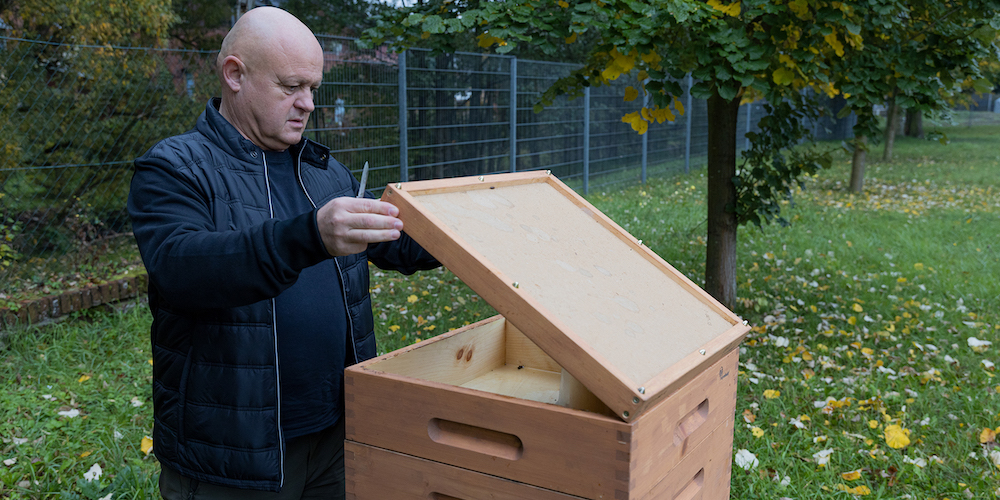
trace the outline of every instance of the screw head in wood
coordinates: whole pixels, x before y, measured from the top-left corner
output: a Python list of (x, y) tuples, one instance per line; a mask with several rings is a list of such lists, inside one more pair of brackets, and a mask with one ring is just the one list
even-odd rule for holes
[(637, 397), (633, 397), (633, 402), (634, 404), (638, 404), (640, 401), (641, 400)]
[(627, 419), (629, 416), (630, 415), (628, 411), (623, 411), (623, 417)]
[(638, 390), (639, 393), (641, 394), (645, 394), (645, 387), (639, 387)]
[(481, 183), (482, 182), (485, 180), (484, 176), (479, 176), (478, 179)]
[(396, 189), (401, 189), (401, 183), (396, 183), (395, 186)]
[(513, 282), (512, 286), (515, 288), (519, 288), (519, 282)]
[(707, 350), (703, 349), (698, 352), (702, 355), (706, 355)]
[(748, 326), (749, 325), (749, 321), (747, 320), (743, 320), (743, 324), (744, 326)]
[(637, 244), (640, 245), (642, 245), (642, 241), (644, 240), (639, 239), (638, 241), (637, 239)]
[(551, 170), (547, 170), (545, 171), (546, 175), (551, 175)]

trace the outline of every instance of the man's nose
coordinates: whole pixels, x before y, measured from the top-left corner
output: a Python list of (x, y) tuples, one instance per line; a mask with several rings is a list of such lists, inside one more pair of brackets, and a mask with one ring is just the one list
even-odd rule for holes
[(313, 97), (313, 92), (309, 91), (305, 91), (295, 102), (296, 107), (308, 113), (314, 110), (315, 107)]

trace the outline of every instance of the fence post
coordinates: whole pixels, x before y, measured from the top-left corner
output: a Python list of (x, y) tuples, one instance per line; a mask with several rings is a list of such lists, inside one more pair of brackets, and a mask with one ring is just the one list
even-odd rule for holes
[(399, 121), (400, 175), (400, 182), (406, 182), (409, 180), (408, 169), (408, 149), (407, 116), (407, 67), (406, 62), (408, 51), (399, 52), (398, 61), (398, 83)]
[[(641, 183), (644, 184), (647, 182), (648, 138), (649, 128), (647, 132), (642, 134), (641, 139)], [(649, 95), (644, 93), (643, 104), (645, 108), (648, 104)]]
[(517, 57), (511, 57), (510, 64), (510, 105), (509, 114), (510, 130), (509, 134), (510, 138), (510, 172), (517, 172), (516, 164), (517, 158)]
[(584, 87), (583, 134), (583, 191), (584, 195), (589, 194), (589, 168), (590, 146), (590, 87)]
[(684, 172), (689, 174), (690, 168), (691, 144), (692, 140), (692, 118), (693, 114), (691, 89), (693, 85), (693, 79), (690, 73), (685, 78), (687, 90), (686, 103), (685, 107), (686, 115), (686, 128), (685, 143), (684, 166)]
[[(747, 106), (746, 121), (746, 134), (749, 134), (751, 130), (752, 116), (752, 110), (753, 104), (748, 102)], [(750, 139), (745, 134), (745, 142), (744, 151), (750, 150)]]

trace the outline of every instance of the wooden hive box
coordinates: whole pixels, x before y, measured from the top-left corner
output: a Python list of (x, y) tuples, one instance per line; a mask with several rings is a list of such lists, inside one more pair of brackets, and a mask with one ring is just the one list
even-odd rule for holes
[(382, 198), (396, 205), (408, 233), (498, 311), (500, 315), (348, 368), (345, 373), (347, 490), (350, 500), (596, 499), (721, 499), (729, 496), (739, 343), (749, 330), (745, 323), (553, 176), (534, 172), (389, 185)]

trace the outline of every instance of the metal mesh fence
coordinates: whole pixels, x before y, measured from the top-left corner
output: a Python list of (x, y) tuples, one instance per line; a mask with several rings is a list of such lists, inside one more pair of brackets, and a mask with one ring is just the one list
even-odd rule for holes
[[(668, 175), (701, 165), (707, 150), (706, 103), (686, 98), (687, 113), (674, 122), (652, 125), (646, 135), (637, 135), (621, 117), (642, 107), (641, 99), (624, 102), (624, 87), (639, 83), (624, 76), (608, 87), (590, 88), (583, 98), (560, 98), (537, 114), (532, 110), (541, 93), (575, 66), (472, 53), (437, 54), (417, 49), (395, 54), (385, 48), (361, 49), (354, 39), (320, 36), (325, 55), (324, 80), (316, 99), (306, 136), (331, 147), (334, 157), (358, 173), (366, 160), (372, 165), (368, 185), (377, 189), (391, 182), (547, 168), (574, 188), (583, 192), (645, 181), (648, 175)], [(0, 37), (0, 223), (0, 254), (0, 300), (17, 281), (40, 282), (53, 272), (80, 271), (137, 262), (125, 207), (133, 160), (160, 139), (188, 130), (218, 87), (214, 72), (215, 52), (125, 47), (78, 46)], [(739, 134), (755, 128), (764, 110), (757, 104), (741, 108)]]
[(115, 237), (129, 232), (125, 203), (132, 168), (130, 162), (161, 138), (187, 129), (206, 101), (215, 56), (206, 52), (106, 46), (84, 46), (0, 37), (0, 242), (8, 245), (0, 249), (0, 293), (6, 290), (12, 268), (24, 279), (45, 281), (37, 269), (54, 266), (68, 268), (106, 266), (115, 264), (97, 256), (116, 244)]

